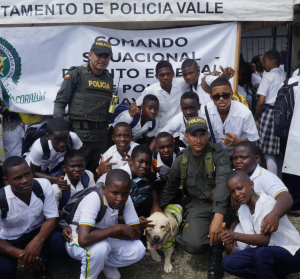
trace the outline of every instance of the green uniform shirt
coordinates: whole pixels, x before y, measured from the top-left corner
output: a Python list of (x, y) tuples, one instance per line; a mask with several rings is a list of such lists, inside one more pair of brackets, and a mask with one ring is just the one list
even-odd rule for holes
[[(189, 196), (196, 199), (209, 201), (211, 189), (214, 189), (212, 212), (225, 215), (228, 207), (230, 194), (226, 185), (226, 179), (228, 175), (232, 170), (230, 159), (227, 152), (217, 144), (212, 144), (212, 148), (208, 143), (206, 149), (201, 156), (200, 165), (197, 164), (189, 146), (182, 151), (188, 156), (188, 161), (185, 185), (187, 189)], [(178, 195), (180, 190), (179, 188), (180, 184), (180, 174), (182, 154), (179, 153), (174, 163), (167, 183), (160, 197), (160, 206), (163, 208), (174, 201)], [(213, 163), (215, 167), (216, 175), (215, 179), (216, 185), (211, 185), (207, 176), (205, 165), (205, 153), (210, 151), (212, 150)]]

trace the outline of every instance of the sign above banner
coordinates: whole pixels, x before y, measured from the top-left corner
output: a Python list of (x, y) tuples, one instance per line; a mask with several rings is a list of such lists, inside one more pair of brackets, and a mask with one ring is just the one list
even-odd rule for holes
[(147, 2), (132, 0), (121, 0), (117, 1), (111, 0), (101, 2), (97, 0), (74, 0), (71, 2), (67, 0), (30, 0), (26, 1), (22, 0), (0, 0), (0, 14), (1, 24), (25, 24), (78, 23), (122, 22), (189, 21), (292, 21), (294, 0), (275, 0), (271, 1), (267, 0), (217, 0), (195, 1), (164, 1), (154, 0)]

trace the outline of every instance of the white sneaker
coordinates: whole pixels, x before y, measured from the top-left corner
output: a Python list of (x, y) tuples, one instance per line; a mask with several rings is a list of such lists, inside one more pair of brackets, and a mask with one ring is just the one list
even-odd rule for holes
[(121, 275), (116, 267), (105, 266), (102, 271), (104, 274), (106, 278), (107, 279), (120, 279), (121, 277)]

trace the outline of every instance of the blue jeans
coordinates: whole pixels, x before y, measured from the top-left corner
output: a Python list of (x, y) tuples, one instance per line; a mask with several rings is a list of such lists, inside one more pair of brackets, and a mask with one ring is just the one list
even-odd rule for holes
[(246, 278), (270, 279), (279, 278), (284, 278), (290, 273), (296, 273), (300, 271), (300, 248), (294, 256), (287, 250), (281, 247), (277, 246), (264, 246), (266, 247), (249, 248), (235, 253), (227, 256), (223, 259), (221, 264), (224, 271), (235, 276)]
[[(40, 257), (43, 263), (47, 263), (50, 260), (59, 255), (64, 251), (65, 243), (61, 233), (58, 231), (54, 231), (46, 240), (43, 245)], [(0, 277), (8, 279), (13, 278), (17, 270), (18, 259), (10, 257), (4, 255), (0, 255)], [(5, 240), (13, 246), (20, 249), (24, 249), (27, 245), (39, 232), (41, 228), (38, 228), (25, 235), (17, 239), (13, 240)]]

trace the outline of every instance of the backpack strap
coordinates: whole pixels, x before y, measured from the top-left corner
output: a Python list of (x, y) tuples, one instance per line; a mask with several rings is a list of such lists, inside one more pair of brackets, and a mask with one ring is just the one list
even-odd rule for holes
[(48, 142), (48, 138), (47, 140), (46, 136), (42, 136), (40, 139), (40, 142), (42, 147), (43, 153), (43, 155), (42, 159), (47, 160), (49, 160), (50, 156), (50, 150)]
[(40, 199), (41, 199), (44, 204), (44, 202), (45, 196), (42, 188), (40, 184), (37, 180), (33, 179), (33, 183), (32, 190), (35, 195)]
[(105, 203), (103, 196), (104, 196), (103, 192), (102, 187), (101, 187), (98, 192), (99, 192), (99, 196), (101, 201), (100, 209), (97, 215), (96, 219), (96, 223), (100, 222), (103, 218), (105, 214), (107, 209), (107, 205)]
[(209, 125), (210, 132), (213, 143), (216, 143), (216, 141), (212, 127), (208, 111), (207, 106), (207, 105), (204, 107), (207, 120), (207, 121)]
[(130, 123), (130, 127), (133, 128), (136, 126), (140, 119), (141, 115), (141, 111), (139, 109), (138, 115), (134, 117), (132, 122)]
[[(213, 175), (215, 168), (213, 162), (212, 150), (211, 150), (205, 154), (205, 167), (207, 176), (209, 180), (210, 184), (215, 185), (215, 179)], [(209, 142), (210, 146), (212, 146), (212, 144), (213, 143)]]
[(81, 182), (85, 189), (86, 188), (87, 188), (89, 184), (90, 180), (90, 179), (86, 172), (84, 172), (83, 176), (81, 178)]
[(70, 188), (69, 186), (66, 190), (62, 191), (62, 197), (59, 203), (58, 210), (62, 210), (63, 208), (67, 203), (70, 198), (71, 194)]
[(71, 136), (70, 134), (69, 139), (69, 145), (70, 149), (72, 149), (74, 144), (73, 141), (72, 137)]
[(7, 213), (9, 210), (8, 204), (6, 196), (4, 187), (0, 188), (0, 203), (1, 215), (1, 219), (5, 219), (7, 217)]
[(187, 173), (188, 157), (184, 152), (182, 155), (182, 156), (180, 168), (180, 184), (179, 189), (180, 189), (182, 193), (182, 197), (184, 197), (185, 193), (184, 192), (184, 186), (186, 178)]

